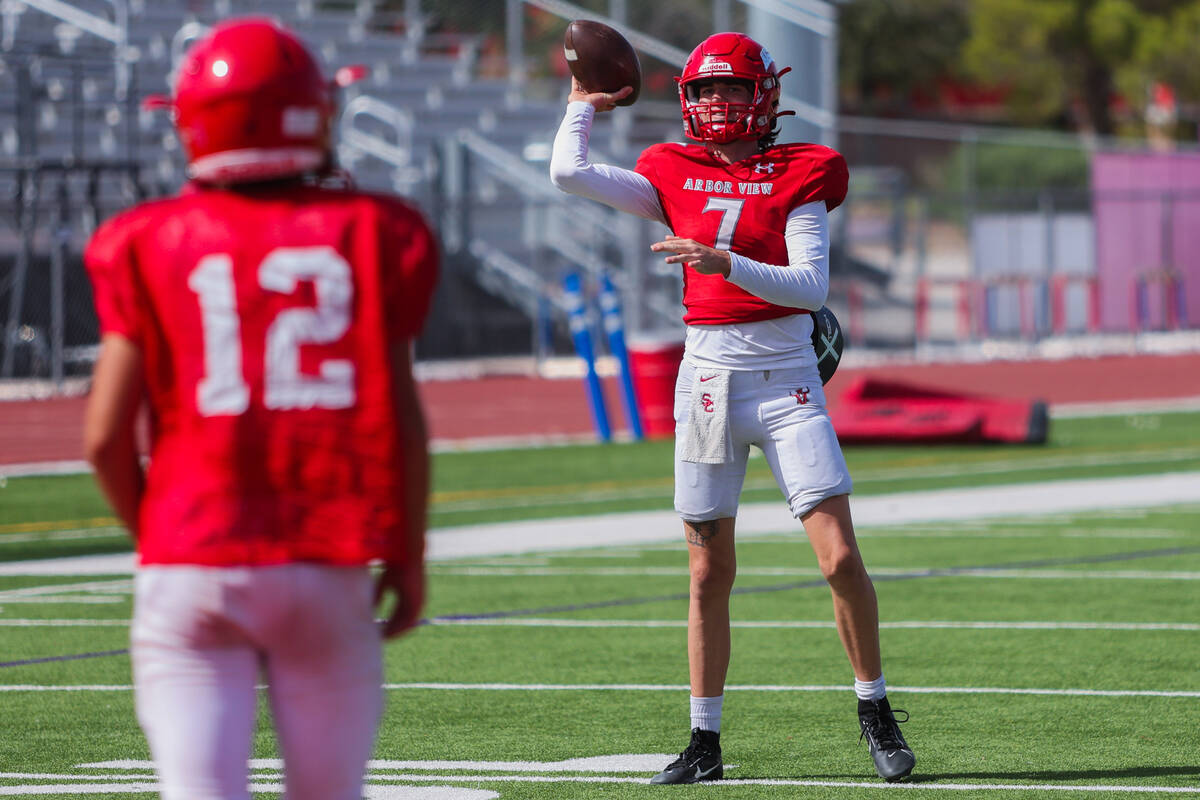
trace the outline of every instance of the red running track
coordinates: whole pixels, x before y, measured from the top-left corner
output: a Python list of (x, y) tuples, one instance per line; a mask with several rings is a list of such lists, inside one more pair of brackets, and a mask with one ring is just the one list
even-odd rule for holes
[[(1200, 398), (1200, 353), (1177, 355), (1132, 355), (1063, 360), (1009, 361), (951, 364), (903, 364), (841, 370), (827, 388), (830, 406), (835, 408), (840, 394), (855, 376), (867, 375), (936, 388), (1014, 399), (1043, 399), (1052, 405), (1150, 401)], [(584, 389), (580, 380), (499, 376), (462, 380), (424, 381), (420, 386), (433, 438), (448, 444), (478, 439), (573, 438), (589, 437), (593, 430)], [(58, 398), (49, 400), (0, 402), (0, 464), (33, 463), (79, 459), (84, 398)], [(604, 382), (610, 418), (616, 431), (626, 428), (615, 380)]]

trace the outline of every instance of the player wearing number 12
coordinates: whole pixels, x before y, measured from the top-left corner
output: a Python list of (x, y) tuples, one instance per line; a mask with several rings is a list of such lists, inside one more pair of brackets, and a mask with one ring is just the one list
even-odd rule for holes
[(671, 234), (650, 248), (683, 267), (686, 344), (676, 386), (675, 504), (688, 542), (690, 585), (688, 632), (691, 740), (679, 757), (651, 779), (651, 783), (691, 783), (723, 777), (720, 735), (724, 688), (730, 657), (730, 598), (736, 570), (734, 524), (751, 444), (761, 449), (795, 517), (801, 520), (832, 593), (835, 621), (853, 672), (860, 730), (880, 776), (891, 782), (909, 776), (916, 760), (900, 732), (886, 696), (880, 653), (876, 596), (857, 547), (848, 498), (852, 483), (826, 409), (813, 341), (813, 312), (821, 309), (828, 291), (829, 213), (843, 202), (849, 175), (841, 154), (816, 144), (777, 144), (781, 76), (785, 74), (760, 44), (740, 33), (720, 33), (705, 39), (691, 54), (678, 81), (684, 133), (699, 144), (657, 144), (643, 152), (634, 171), (588, 161), (588, 136), (595, 113), (611, 110), (631, 89), (591, 94), (575, 80), (553, 150), (550, 175), (558, 187), (669, 226)]
[[(85, 423), (85, 445), (100, 485), (135, 539), (138, 555), (131, 643), (136, 705), (167, 798), (250, 798), (247, 782), (260, 669), (268, 689), (290, 799), (358, 800), (382, 710), (382, 640), (415, 626), (424, 600), (423, 562), (428, 479), (427, 436), (411, 370), (411, 344), (425, 320), (438, 267), (436, 240), (419, 214), (399, 199), (354, 191), (334, 169), (330, 141), (335, 89), (296, 36), (266, 19), (238, 19), (218, 25), (183, 58), (170, 106), (188, 157), (191, 181), (177, 197), (141, 204), (98, 228), (85, 253), (103, 337)], [(143, 472), (136, 445), (135, 418), (144, 396), (149, 410), (149, 465)], [(381, 630), (374, 617), (376, 603), (395, 599)], [(367, 565), (378, 559), (385, 567), (375, 582)]]

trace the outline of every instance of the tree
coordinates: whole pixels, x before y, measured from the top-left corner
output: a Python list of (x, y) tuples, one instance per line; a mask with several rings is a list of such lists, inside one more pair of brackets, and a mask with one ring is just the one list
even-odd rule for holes
[(1172, 87), (1181, 100), (1189, 100), (1193, 103), (1200, 102), (1200, 74), (1196, 62), (1196, 49), (1200, 39), (1200, 0), (1184, 3), (1174, 3), (1168, 12), (1151, 20), (1142, 29), (1132, 61), (1119, 72), (1118, 82), (1123, 92), (1133, 101), (1144, 101), (1149, 86), (1158, 81)]
[(845, 107), (871, 114), (906, 113), (914, 95), (927, 92), (956, 71), (960, 51), (968, 35), (967, 0), (851, 0), (838, 7), (839, 83)]
[(1106, 136), (1115, 132), (1112, 104), (1117, 91), (1117, 73), (1125, 70), (1139, 50), (1145, 29), (1175, 4), (1154, 0), (974, 0), (970, 7), (971, 34), (964, 51), (964, 66), (979, 80), (1008, 86), (1010, 108), (1018, 122), (1040, 124), (1066, 118), (1082, 129)]

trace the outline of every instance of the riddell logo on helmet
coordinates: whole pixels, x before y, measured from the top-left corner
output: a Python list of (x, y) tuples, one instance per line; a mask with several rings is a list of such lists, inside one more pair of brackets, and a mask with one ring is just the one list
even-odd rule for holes
[(718, 61), (707, 61), (699, 66), (698, 71), (703, 73), (718, 72), (726, 72), (733, 73), (733, 68), (728, 62)]

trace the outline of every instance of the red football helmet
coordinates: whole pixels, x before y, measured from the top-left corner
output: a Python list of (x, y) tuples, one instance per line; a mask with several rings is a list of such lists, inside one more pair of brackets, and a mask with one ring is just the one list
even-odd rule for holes
[[(773, 59), (763, 46), (744, 34), (727, 32), (711, 35), (694, 49), (685, 64), (683, 75), (677, 78), (681, 103), (685, 135), (695, 140), (706, 142), (726, 143), (739, 139), (757, 139), (772, 132), (776, 117), (782, 115), (777, 109), (780, 96), (779, 78), (791, 69), (777, 70)], [(753, 84), (752, 101), (748, 104), (717, 103), (713, 104), (700, 102), (698, 86), (712, 79), (739, 80)]]
[(335, 107), (332, 84), (324, 79), (316, 61), (298, 37), (268, 18), (242, 18), (220, 23), (189, 49), (179, 66), (172, 101), (167, 101), (187, 155), (189, 174), (195, 180), (213, 183), (240, 183), (303, 174), (322, 170), (331, 163), (330, 129)]

